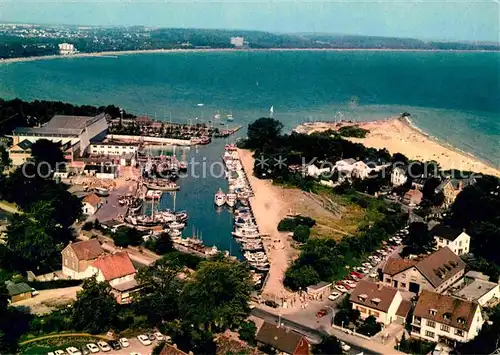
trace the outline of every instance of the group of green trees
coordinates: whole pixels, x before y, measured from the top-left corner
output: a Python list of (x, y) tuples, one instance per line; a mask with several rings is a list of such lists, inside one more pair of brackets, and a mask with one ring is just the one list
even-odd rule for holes
[(57, 331), (68, 330), (83, 331), (98, 334), (112, 329), (118, 332), (126, 330), (156, 327), (171, 336), (174, 342), (184, 351), (192, 351), (196, 354), (215, 354), (214, 333), (227, 329), (240, 330), (250, 342), (255, 336), (255, 326), (245, 321), (250, 311), (249, 302), (253, 287), (249, 268), (244, 264), (219, 256), (211, 260), (201, 262), (195, 272), (191, 274), (173, 258), (162, 258), (151, 267), (140, 269), (135, 277), (140, 286), (134, 296), (134, 302), (129, 305), (118, 305), (115, 300), (107, 283), (99, 283), (93, 277), (84, 281), (82, 290), (78, 293), (76, 301), (72, 307), (57, 311), (48, 316), (34, 319), (31, 323), (31, 331), (43, 332), (57, 327)]
[[(23, 212), (12, 217), (6, 233), (6, 243), (0, 246), (0, 266), (8, 270), (22, 271), (31, 270), (39, 272), (46, 272), (56, 270), (60, 265), (60, 251), (73, 237), (72, 225), (81, 213), (81, 201), (67, 191), (67, 186), (56, 182), (46, 173), (64, 159), (58, 145), (46, 140), (40, 140), (32, 145), (33, 164), (26, 164), (19, 167), (7, 176), (2, 177), (3, 183), (0, 187), (0, 194), (2, 198), (17, 205)], [(50, 164), (45, 166), (44, 162)]]
[(309, 217), (298, 216), (296, 217), (288, 217), (281, 220), (278, 225), (278, 231), (284, 231), (293, 232), (293, 238), (296, 242), (301, 243), (305, 243), (309, 238), (311, 232), (311, 228), (315, 225), (315, 220)]

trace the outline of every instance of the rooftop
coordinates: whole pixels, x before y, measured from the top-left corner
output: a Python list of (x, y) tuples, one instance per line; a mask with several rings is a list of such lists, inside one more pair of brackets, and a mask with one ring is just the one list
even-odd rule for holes
[(477, 279), (472, 282), (459, 291), (455, 293), (455, 297), (456, 296), (466, 299), (470, 301), (473, 301), (478, 299), (499, 285), (492, 282)]
[(490, 277), (478, 271), (470, 270), (465, 275), (465, 277), (476, 279), (480, 279), (488, 282)]
[(322, 281), (317, 284), (313, 285), (307, 287), (308, 290), (319, 290), (321, 289), (332, 285), (333, 284), (328, 282)]
[(70, 243), (67, 247), (72, 249), (76, 256), (78, 260), (92, 260), (105, 253), (99, 242), (95, 237), (86, 241), (82, 241), (74, 243)]
[(10, 296), (14, 296), (25, 293), (31, 293), (32, 289), (28, 284), (24, 283), (15, 283), (8, 281), (5, 282), (7, 289)]
[(276, 325), (264, 321), (264, 323), (258, 332), (255, 339), (259, 342), (270, 345), (274, 348), (281, 351), (289, 354), (293, 354), (302, 341), (307, 341), (302, 335), (294, 331), (284, 327), (279, 327)]
[(77, 136), (81, 134), (85, 128), (98, 121), (101, 119), (105, 119), (106, 114), (102, 113), (96, 116), (80, 116), (54, 115), (50, 121), (41, 127), (19, 127), (14, 130), (14, 134), (21, 134), (52, 135), (73, 136)]
[(350, 297), (350, 301), (354, 303), (364, 305), (370, 308), (376, 309), (385, 312), (387, 312), (395, 297), (398, 291), (395, 288), (372, 282), (364, 280), (360, 280), (358, 284), (352, 293)]
[(101, 271), (103, 275), (105, 280), (108, 281), (118, 278), (133, 274), (137, 271), (136, 270), (127, 252), (120, 251), (113, 254), (109, 254), (103, 255), (93, 262), (92, 266), (93, 266)]
[(443, 225), (444, 224), (439, 224), (432, 228), (431, 231), (432, 235), (449, 240), (449, 241), (453, 241), (465, 231), (460, 230), (452, 227)]
[(95, 207), (97, 207), (101, 201), (99, 196), (98, 196), (94, 193), (90, 193), (84, 197), (82, 201), (85, 203), (89, 203), (91, 205)]
[(473, 320), (476, 310), (479, 305), (477, 303), (464, 300), (447, 295), (443, 295), (425, 290), (424, 289), (420, 295), (414, 311), (414, 316), (432, 320), (436, 322), (448, 325), (463, 330), (469, 330)]

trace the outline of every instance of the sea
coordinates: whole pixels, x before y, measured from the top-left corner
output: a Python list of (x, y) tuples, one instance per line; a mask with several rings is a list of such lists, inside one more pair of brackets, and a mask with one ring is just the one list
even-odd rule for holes
[[(470, 153), (494, 166), (500, 166), (500, 53), (490, 52), (346, 51), (250, 51), (216, 52), (179, 52), (120, 55), (116, 57), (81, 57), (7, 63), (0, 64), (0, 97), (5, 99), (18, 98), (25, 100), (57, 100), (79, 104), (102, 105), (113, 104), (137, 115), (145, 115), (166, 121), (196, 123), (212, 121), (214, 113), (220, 113), (221, 119), (213, 123), (222, 126), (246, 125), (258, 118), (269, 116), (272, 106), (274, 118), (281, 120), (287, 131), (306, 121), (329, 121), (341, 119), (363, 121), (392, 117), (406, 111), (411, 113), (412, 122), (419, 128), (444, 143)], [(225, 250), (237, 248), (230, 236), (232, 219), (228, 210), (215, 210), (212, 196), (219, 188), (228, 189), (224, 177), (181, 181), (181, 189), (176, 196), (176, 209), (186, 209), (190, 214), (189, 235), (194, 227), (206, 243)], [(233, 138), (216, 140), (210, 145), (191, 149), (186, 155), (211, 162), (220, 161), (224, 143), (233, 142)], [(161, 204), (172, 206), (172, 198), (167, 194)], [(235, 120), (229, 123), (224, 117), (231, 113)]]

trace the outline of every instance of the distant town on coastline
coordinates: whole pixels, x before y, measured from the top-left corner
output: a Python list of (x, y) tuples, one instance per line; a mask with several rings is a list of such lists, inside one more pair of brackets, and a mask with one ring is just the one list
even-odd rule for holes
[(261, 31), (210, 29), (164, 28), (137, 26), (127, 27), (107, 27), (23, 24), (0, 24), (0, 59), (56, 55), (69, 55), (77, 53), (93, 53), (97, 52), (169, 49), (267, 49), (275, 48), (282, 49), (362, 49), (427, 50), (458, 50), (471, 51), (480, 50), (496, 51), (500, 50), (500, 43), (478, 42), (466, 42), (428, 41), (410, 38), (404, 38), (313, 33), (279, 34)]

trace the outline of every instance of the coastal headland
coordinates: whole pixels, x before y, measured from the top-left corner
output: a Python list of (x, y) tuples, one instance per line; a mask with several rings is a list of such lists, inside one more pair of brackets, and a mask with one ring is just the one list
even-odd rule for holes
[(365, 138), (346, 138), (353, 142), (360, 143), (368, 147), (379, 149), (387, 149), (391, 154), (398, 153), (402, 153), (410, 159), (414, 159), (422, 161), (436, 161), (444, 170), (455, 169), (466, 171), (470, 171), (487, 174), (495, 176), (500, 176), (500, 168), (492, 166), (482, 161), (471, 154), (462, 151), (445, 143), (440, 141), (424, 132), (414, 125), (408, 118), (398, 117), (394, 117), (382, 120), (366, 122), (310, 122), (299, 125), (294, 131), (301, 133), (311, 134), (315, 132), (323, 132), (329, 130), (337, 130), (341, 127), (346, 126), (358, 126), (369, 131)]

